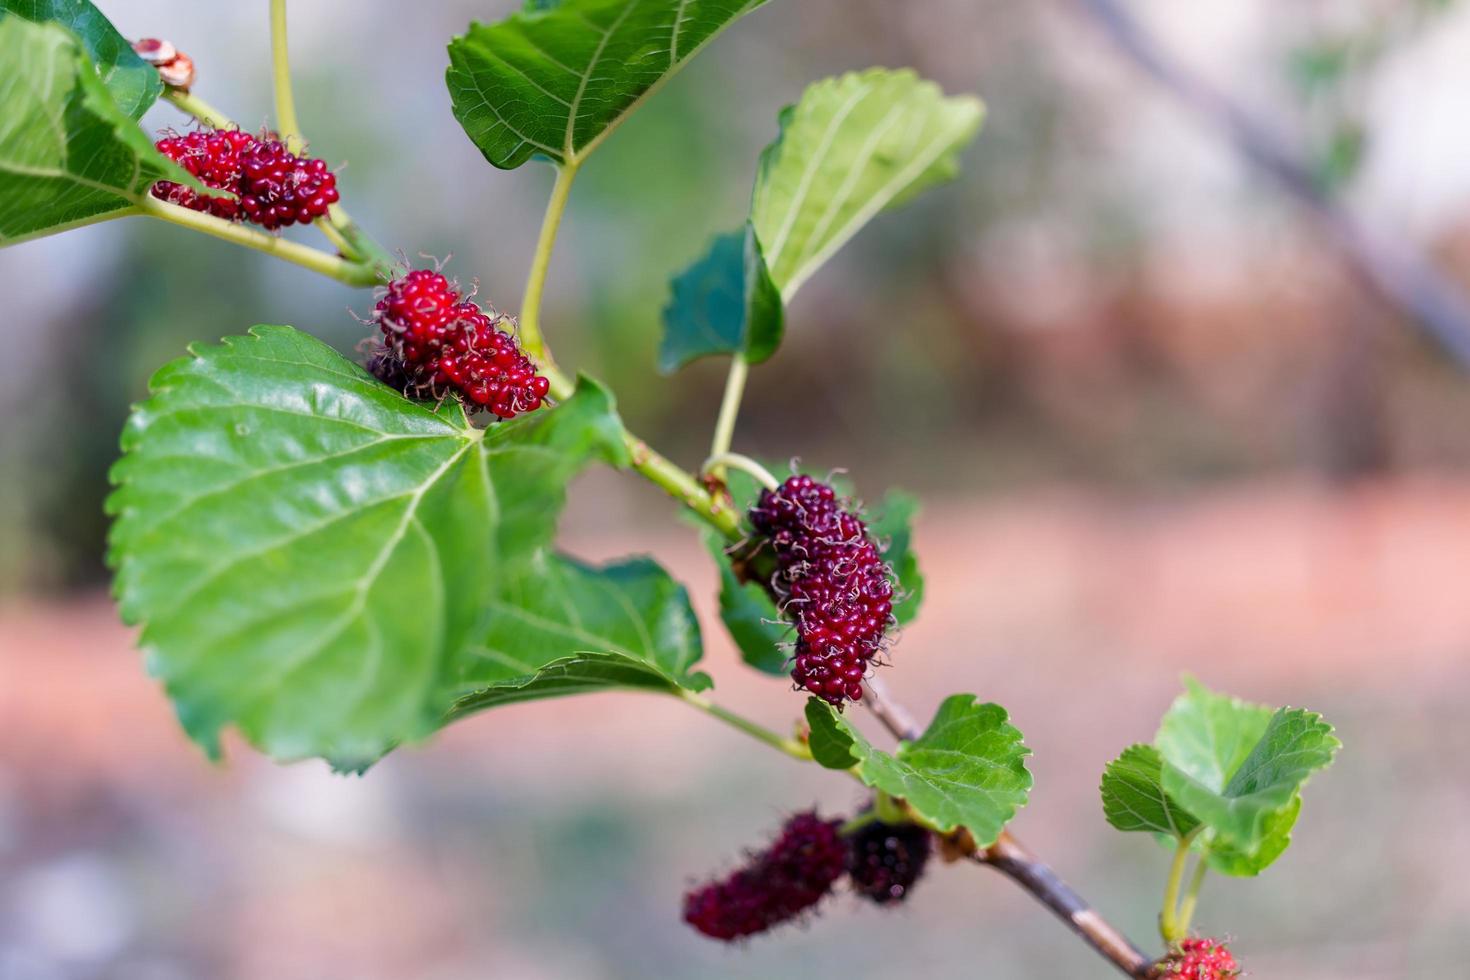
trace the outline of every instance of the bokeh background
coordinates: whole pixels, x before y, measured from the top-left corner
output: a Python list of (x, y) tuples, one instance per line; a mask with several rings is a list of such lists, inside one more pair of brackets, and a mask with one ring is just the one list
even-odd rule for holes
[[(1148, 739), (1185, 671), (1248, 698), (1319, 708), (1338, 724), (1347, 750), (1310, 788), (1295, 847), (1259, 881), (1210, 880), (1198, 922), (1233, 936), (1254, 977), (1308, 980), (1463, 976), (1470, 947), (1470, 599), (1470, 381), (1401, 315), (1364, 291), (1310, 215), (1242, 160), (1217, 130), (1138, 73), (1071, 0), (778, 0), (735, 27), (610, 140), (578, 181), (554, 266), (545, 320), (560, 357), (611, 382), (628, 422), (685, 463), (697, 462), (718, 402), (722, 366), (704, 363), (668, 379), (652, 369), (667, 278), (743, 215), (759, 149), (775, 134), (775, 112), (819, 76), (875, 64), (905, 66), (988, 101), (989, 119), (958, 180), (877, 221), (802, 290), (779, 357), (754, 373), (737, 445), (754, 454), (846, 469), (870, 500), (898, 484), (925, 500), (916, 543), (929, 580), (926, 609), (895, 651), (889, 685), (922, 716), (955, 689), (1006, 703), (1035, 750), (1036, 792), (1013, 829), (1118, 924), (1149, 947), (1167, 857), (1149, 840), (1108, 831), (1096, 795), (1101, 766), (1129, 742)], [(519, 706), (467, 721), (428, 746), (398, 752), (363, 778), (334, 778), (320, 764), (276, 767), (239, 745), (215, 768), (187, 743), (108, 603), (101, 504), (120, 426), (151, 372), (190, 342), (287, 321), (351, 350), (370, 298), (230, 246), (131, 218), (0, 252), (6, 314), (0, 383), (0, 976), (6, 980), (821, 977), (1105, 978), (1109, 969), (1005, 880), (977, 868), (934, 872), (897, 913), (837, 899), (813, 923), (727, 950), (678, 923), (679, 894), (697, 876), (725, 869), (794, 807), (856, 805), (846, 782), (802, 769), (661, 699), (629, 695)], [(1130, 5), (1171, 51), (1266, 121), (1336, 203), (1470, 287), (1470, 5), (1444, 0), (1141, 0)], [(447, 37), (511, 9), (511, 2), (300, 4), (291, 12), (299, 107), (316, 152), (337, 164), (353, 214), (392, 248), (443, 257), (501, 308), (515, 309), (551, 176), (540, 164), (505, 174), (487, 167), (452, 119), (442, 81)], [(711, 614), (714, 573), (668, 502), (637, 481), (599, 472), (578, 484), (563, 526), (569, 549), (592, 559), (650, 550), (692, 586), (723, 698), (779, 728), (798, 704), (781, 684), (743, 672)], [(110, 0), (101, 5), (127, 36), (165, 35), (197, 60), (200, 94), (252, 127), (269, 118), (266, 5)], [(184, 125), (165, 105), (148, 124)]]

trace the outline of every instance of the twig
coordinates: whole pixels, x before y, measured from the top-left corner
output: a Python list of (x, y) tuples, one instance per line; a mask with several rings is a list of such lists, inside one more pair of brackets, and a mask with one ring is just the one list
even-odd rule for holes
[[(1006, 831), (988, 848), (979, 849), (962, 833), (948, 843), (961, 849), (975, 863), (993, 868), (1019, 885), (1062, 920), (1096, 951), (1126, 975), (1142, 980), (1150, 976), (1153, 961), (1117, 929), (1110, 924), (1047, 865), (1036, 857)], [(875, 677), (867, 680), (868, 691), (862, 702), (896, 739), (910, 741), (919, 738), (921, 730), (910, 712), (890, 696), (883, 681)]]
[(1201, 117), (1223, 131), (1243, 157), (1277, 181), (1285, 191), (1313, 212), (1359, 279), (1386, 302), (1414, 321), (1465, 368), (1470, 368), (1470, 299), (1437, 269), (1405, 243), (1380, 234), (1339, 205), (1317, 182), (1310, 169), (1272, 128), (1173, 58), (1118, 0), (1077, 0), (1082, 9), (1124, 55)]

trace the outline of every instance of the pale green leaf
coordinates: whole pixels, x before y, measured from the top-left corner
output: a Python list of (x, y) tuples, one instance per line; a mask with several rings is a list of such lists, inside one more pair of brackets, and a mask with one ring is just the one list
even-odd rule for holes
[(786, 299), (828, 258), (879, 212), (955, 175), (959, 152), (977, 133), (984, 110), (979, 100), (969, 96), (945, 97), (937, 86), (908, 70), (871, 69), (821, 81), (809, 87), (797, 104), (781, 113), (781, 136), (763, 152), (750, 214), (773, 281)]
[(902, 743), (894, 756), (874, 748), (849, 720), (815, 697), (808, 702), (807, 716), (813, 744), (821, 744), (823, 765), (840, 768), (845, 754), (858, 762), (858, 774), (865, 784), (905, 800), (913, 811), (934, 829), (947, 833), (962, 825), (982, 848), (994, 842), (1019, 807), (1025, 804), (1033, 781), (1024, 761), (1030, 751), (1023, 746), (1021, 733), (1009, 723), (1005, 710), (996, 704), (980, 704), (972, 694), (947, 697), (925, 732), (915, 741)]
[(449, 44), (450, 65), (446, 77), (455, 116), (492, 165), (512, 170), (538, 154), (561, 164), (575, 164), (588, 155), (624, 118), (732, 22), (766, 0), (564, 0), (550, 4), (542, 0), (492, 25), (476, 23)]
[(66, 28), (78, 38), (117, 107), (132, 119), (139, 119), (162, 93), (163, 87), (157, 69), (138, 56), (130, 44), (89, 0), (0, 0), (0, 19), (10, 13), (35, 23), (54, 22)]
[(1100, 785), (1106, 817), (1112, 826), (1123, 831), (1142, 831), (1164, 834), (1179, 840), (1198, 825), (1198, 821), (1178, 806), (1163, 789), (1162, 780), (1163, 761), (1157, 749), (1150, 745), (1137, 744), (1128, 748), (1106, 768)]
[(1301, 797), (1298, 793), (1287, 807), (1269, 812), (1262, 823), (1260, 839), (1254, 850), (1243, 850), (1213, 836), (1206, 842), (1204, 853), (1210, 867), (1224, 874), (1239, 877), (1248, 877), (1258, 875), (1284, 853), (1291, 843), (1291, 834), (1301, 809)]
[(611, 397), (586, 380), (565, 403), (479, 431), (452, 402), (438, 410), (408, 401), (321, 343), (288, 327), (259, 327), (167, 365), (153, 377), (151, 399), (135, 408), (124, 435), (108, 510), (116, 516), (109, 557), (116, 569), (115, 588), (125, 620), (142, 625), (140, 643), (192, 736), (215, 753), (221, 729), (235, 724), (255, 746), (282, 760), (318, 755), (349, 764), (375, 758), (394, 744), (431, 734), (460, 691), (459, 661), (498, 582), (517, 575), (551, 540), (567, 481), (591, 459), (627, 462)]

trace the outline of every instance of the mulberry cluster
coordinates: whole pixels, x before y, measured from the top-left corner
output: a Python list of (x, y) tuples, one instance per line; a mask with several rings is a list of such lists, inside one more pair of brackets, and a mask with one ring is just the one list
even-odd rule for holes
[(889, 904), (903, 901), (923, 872), (931, 851), (931, 838), (928, 829), (914, 824), (891, 825), (875, 821), (859, 830), (849, 838), (847, 870), (856, 892), (878, 904)]
[(1218, 940), (1205, 938), (1190, 938), (1179, 942), (1156, 968), (1156, 975), (1163, 980), (1226, 980), (1239, 976), (1240, 970), (1233, 956), (1224, 943)]
[(294, 155), (282, 141), (234, 129), (197, 131), (158, 140), (157, 149), (210, 188), (232, 192), (235, 198), (203, 194), (172, 181), (158, 181), (151, 190), (158, 199), (229, 220), (244, 220), (272, 230), (298, 223), (309, 223), (326, 214), (330, 206), (340, 199), (335, 177), (323, 160)]
[(773, 587), (796, 628), (797, 638), (793, 678), (797, 686), (837, 706), (862, 699), (862, 682), (874, 657), (879, 653), (892, 618), (893, 584), (890, 571), (864, 522), (842, 504), (831, 487), (805, 475), (795, 475), (775, 490), (765, 490), (748, 514), (754, 528), (771, 542), (778, 565)]
[(469, 411), (486, 410), (504, 420), (539, 408), (549, 389), (549, 381), (538, 374), (535, 367), (503, 325), (512, 325), (511, 319), (486, 312), (463, 296), (444, 275), (433, 270), (413, 270), (389, 284), (373, 312), (384, 341), (369, 354), (368, 369), (382, 381), (411, 396), (436, 398), (456, 393)]
[(838, 832), (840, 821), (821, 820), (814, 812), (804, 812), (790, 818), (768, 850), (751, 855), (749, 862), (724, 880), (710, 882), (684, 896), (684, 920), (700, 932), (715, 939), (731, 941), (758, 933), (795, 918), (821, 901), (844, 873), (847, 847)]

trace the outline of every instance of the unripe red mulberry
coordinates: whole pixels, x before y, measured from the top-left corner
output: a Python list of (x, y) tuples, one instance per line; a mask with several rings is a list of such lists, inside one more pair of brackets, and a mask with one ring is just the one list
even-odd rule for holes
[(839, 502), (832, 488), (806, 475), (794, 475), (774, 490), (765, 490), (748, 515), (756, 531), (770, 540), (778, 567), (772, 586), (796, 628), (797, 640), (792, 677), (797, 686), (839, 707), (862, 698), (862, 682), (874, 657), (879, 653), (892, 617), (893, 584), (890, 572), (864, 522)]
[(367, 368), (384, 382), (411, 396), (438, 398), (451, 393), (459, 396), (468, 411), (487, 410), (504, 420), (537, 409), (549, 391), (549, 380), (539, 375), (533, 362), (524, 354), (508, 329), (514, 321), (485, 311), (472, 302), (465, 301), (456, 286), (436, 270), (412, 270), (389, 284), (377, 303), (374, 314), (385, 344), (371, 353)]
[(155, 146), (206, 186), (234, 193), (239, 200), (205, 195), (171, 181), (158, 181), (151, 190), (154, 197), (230, 220), (246, 220), (272, 230), (300, 222), (306, 224), (326, 214), (330, 205), (340, 200), (335, 177), (323, 160), (293, 155), (281, 141), (232, 129), (199, 131), (160, 139)]
[[(255, 137), (241, 130), (203, 130), (159, 139), (155, 145), (158, 150), (208, 187), (238, 193), (241, 169), (241, 153), (256, 142)], [(151, 191), (152, 195), (167, 202), (229, 220), (241, 218), (241, 203), (236, 199), (198, 193), (193, 189), (172, 181), (157, 181)]]
[(1179, 942), (1155, 968), (1155, 975), (1162, 980), (1226, 980), (1239, 976), (1240, 970), (1233, 956), (1222, 941), (1206, 938), (1189, 938)]
[(838, 832), (840, 821), (824, 821), (811, 811), (790, 817), (780, 834), (767, 850), (751, 855), (747, 864), (723, 880), (713, 881), (686, 894), (684, 901), (684, 920), (705, 935), (725, 942), (756, 934), (793, 919), (823, 900), (843, 873), (847, 849)]
[(923, 872), (931, 851), (931, 838), (928, 830), (915, 824), (890, 825), (880, 821), (866, 825), (848, 837), (847, 871), (856, 891), (879, 905), (904, 901)]

